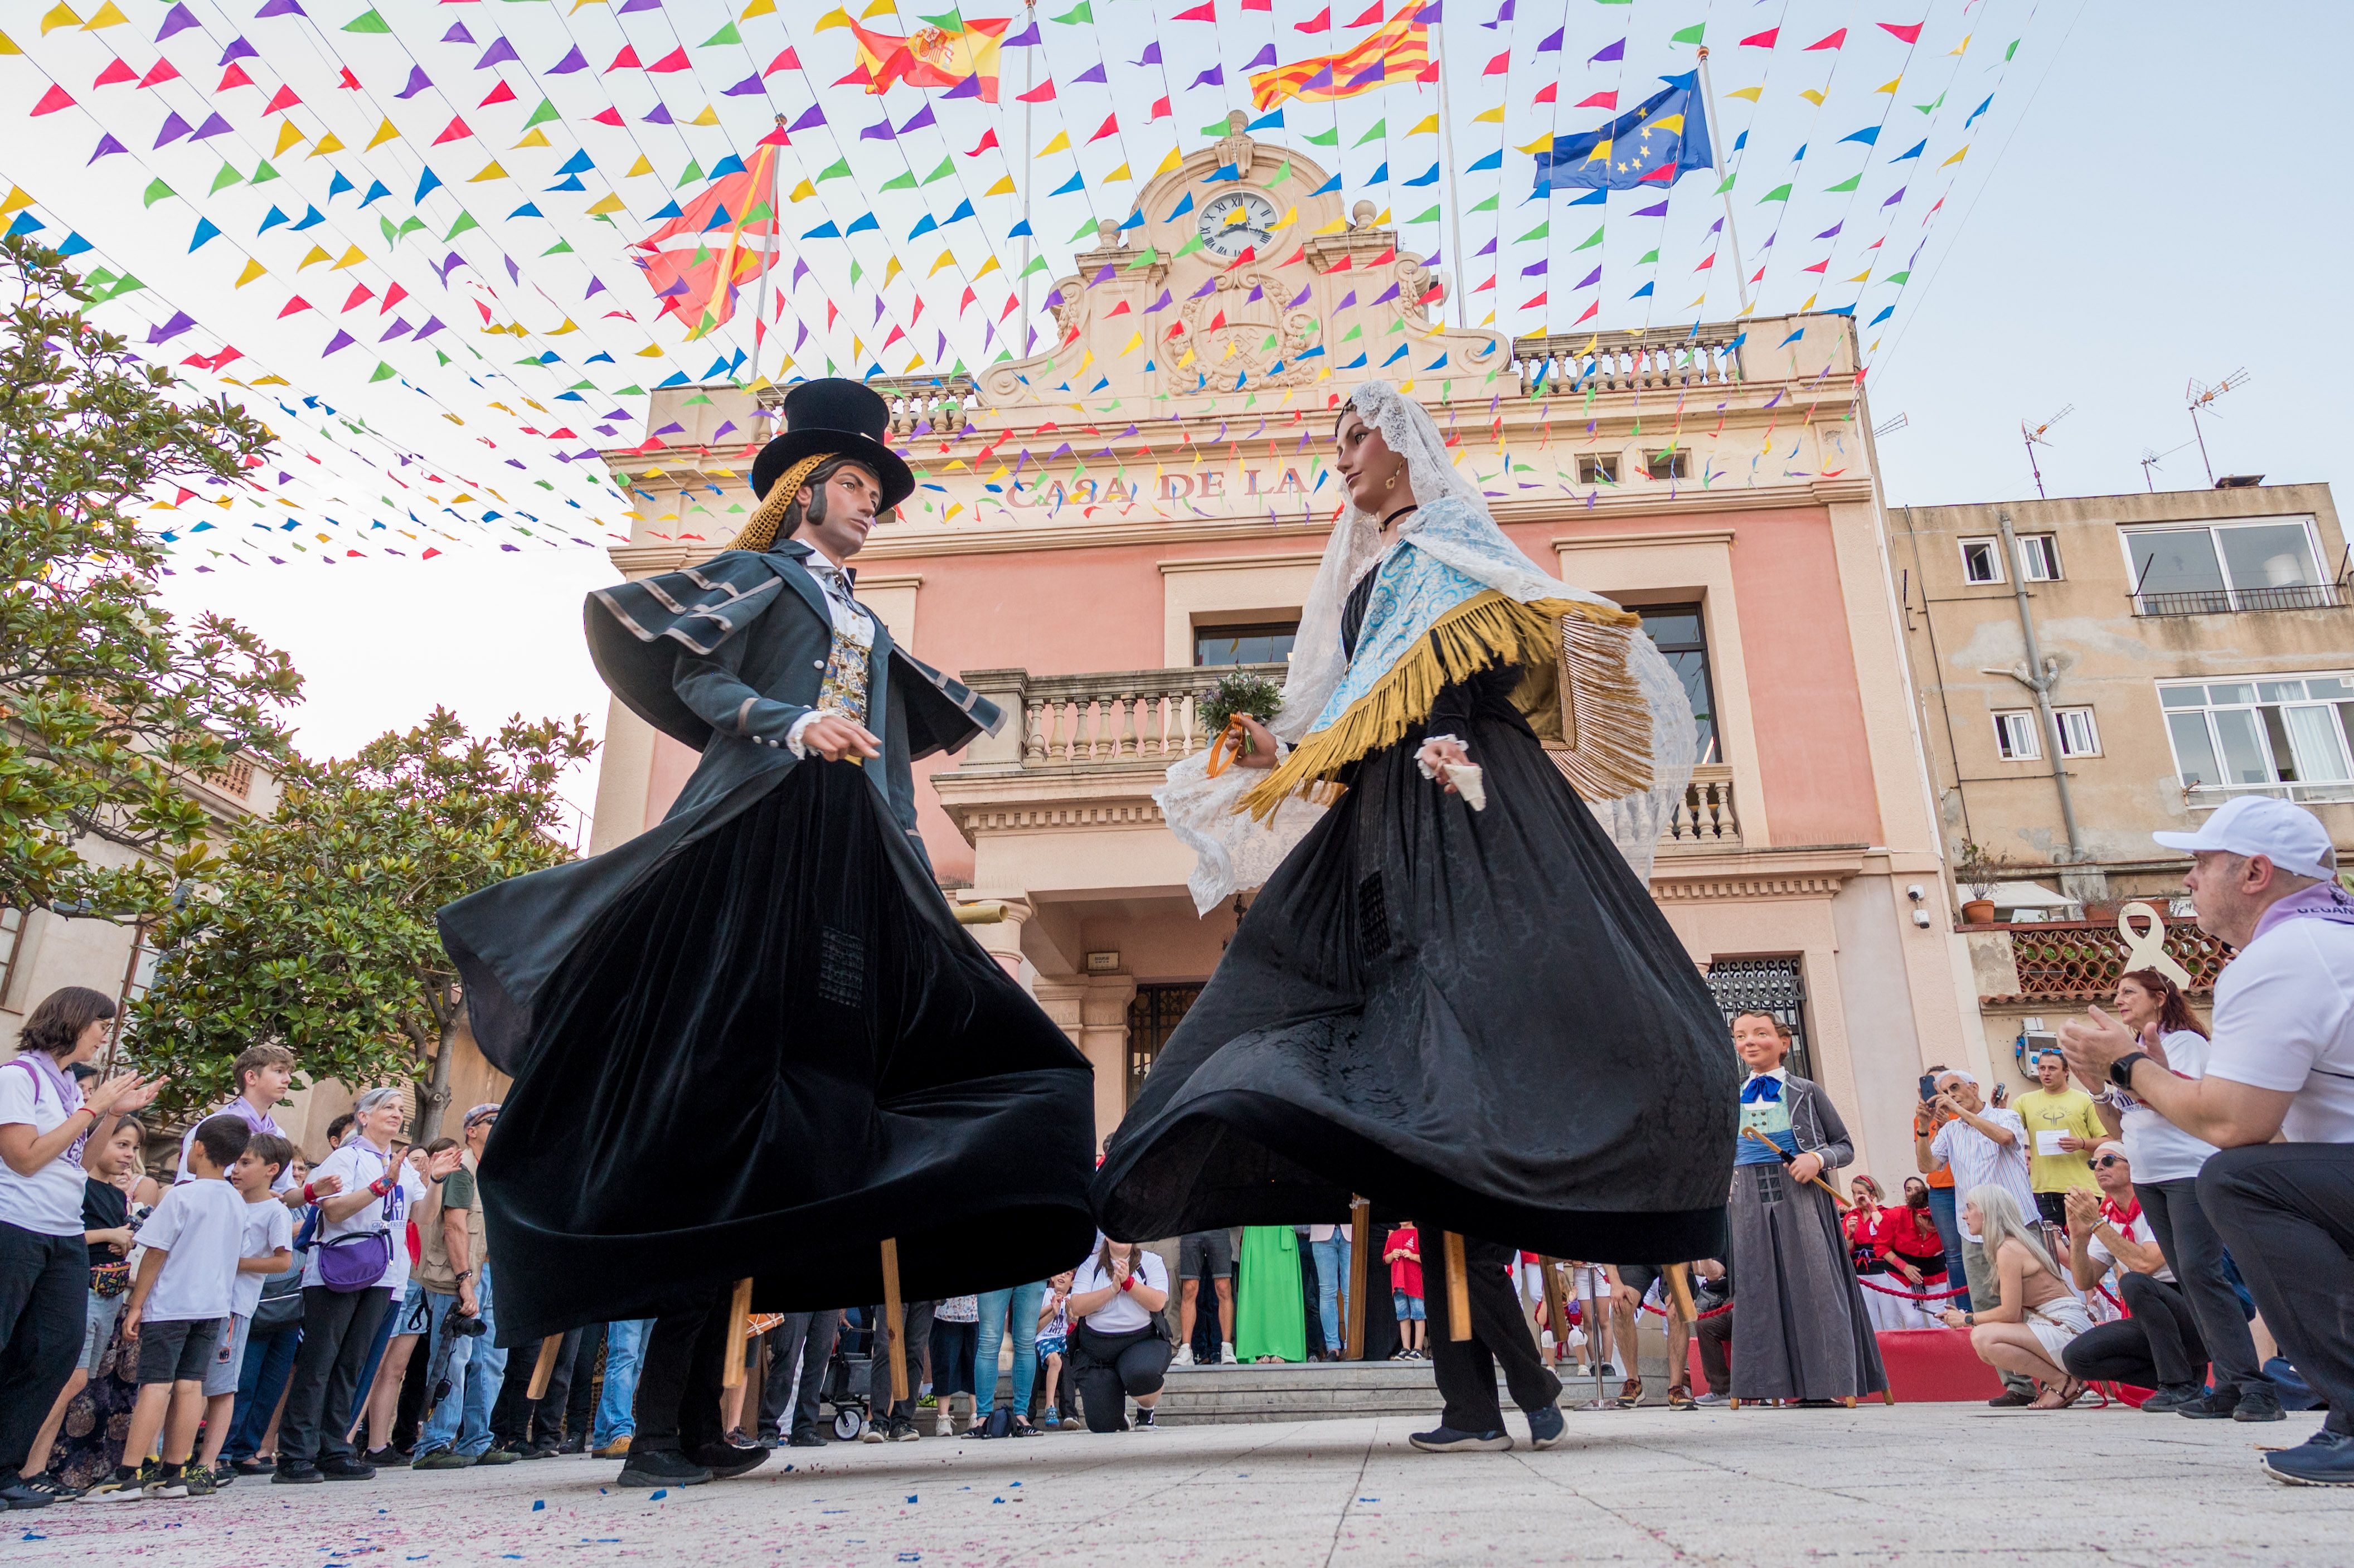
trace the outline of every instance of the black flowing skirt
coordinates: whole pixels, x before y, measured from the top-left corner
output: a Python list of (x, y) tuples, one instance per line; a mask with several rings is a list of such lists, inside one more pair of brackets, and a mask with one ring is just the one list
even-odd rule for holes
[(539, 993), (531, 1039), (482, 1163), (499, 1342), (508, 1345), (588, 1322), (655, 1316), (690, 1288), (753, 1277), (756, 1310), (811, 1310), (883, 1299), (879, 1243), (896, 1237), (904, 1297), (924, 1299), (1020, 1285), (1075, 1265), (1094, 1240), (1085, 1186), (1091, 1163), (1092, 1074), (1076, 1046), (956, 921), (857, 767), (811, 758), (711, 832), (685, 841), (612, 901)]
[(1342, 1222), (1352, 1193), (1369, 1197), (1381, 1213), (1578, 1260), (1658, 1263), (1721, 1254), (1737, 1118), (1738, 1070), (1712, 997), (1653, 901), (1508, 699), (1516, 673), (1502, 669), (1479, 680), (1468, 715), (1449, 719), (1485, 773), (1487, 808), (1478, 813), (1418, 774), (1423, 728), (1361, 760), (1348, 789), (1256, 895), (1216, 970), (1158, 1056), (1096, 1175), (1097, 1220), (1115, 1237), (1154, 1237), (1233, 1224)]

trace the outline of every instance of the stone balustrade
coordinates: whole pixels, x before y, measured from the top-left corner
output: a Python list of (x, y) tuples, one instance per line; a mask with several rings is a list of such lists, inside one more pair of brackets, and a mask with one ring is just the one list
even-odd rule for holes
[[(1020, 670), (967, 671), (962, 679), (1006, 711), (1010, 720), (998, 736), (976, 740), (951, 769), (934, 777), (942, 780), (1020, 776), (1045, 786), (1056, 778), (1159, 772), (1207, 745), (1199, 713), (1200, 701), (1235, 667), (1207, 667), (1040, 676)], [(1699, 768), (1662, 830), (1662, 852), (1727, 853), (1743, 848), (1730, 767), (1709, 764)], [(1271, 664), (1242, 667), (1279, 683), (1284, 667)]]
[(1513, 355), (1520, 369), (1522, 395), (1648, 390), (1734, 385), (1742, 379), (1739, 351), (1734, 345), (1740, 334), (1730, 325), (1704, 326), (1696, 334), (1666, 330), (1649, 334), (1622, 332), (1537, 335), (1514, 339)]

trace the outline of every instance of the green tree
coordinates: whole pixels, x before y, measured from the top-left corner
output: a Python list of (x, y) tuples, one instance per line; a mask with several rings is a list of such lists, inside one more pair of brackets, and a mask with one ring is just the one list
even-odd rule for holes
[(234, 827), (200, 896), (185, 901), (160, 925), (155, 981), (133, 1010), (129, 1044), (141, 1069), (169, 1074), (165, 1109), (188, 1111), (228, 1097), (230, 1060), (254, 1043), (281, 1043), (295, 1052), (302, 1082), (334, 1079), (356, 1086), (409, 1078), (419, 1086), (419, 1140), (434, 1136), (448, 1098), (452, 1041), (462, 1019), (458, 978), (440, 942), (434, 916), (440, 906), (504, 879), (567, 862), (573, 852), (559, 837), (561, 772), (594, 750), (582, 722), (511, 720), (493, 736), (473, 737), (452, 714), (439, 709), (419, 728), (379, 736), (349, 759), (318, 764), (296, 758), (281, 774), (279, 810)]
[[(58, 253), (22, 237), (0, 237), (0, 904), (131, 919), (164, 909), (176, 884), (202, 871), (208, 820), (183, 781), (217, 770), (240, 752), (281, 756), (286, 741), (272, 712), (296, 700), (301, 682), (286, 658), (233, 622), (207, 613), (180, 624), (153, 602), (167, 547), (130, 515), (164, 482), (231, 482), (260, 461), (270, 433), (237, 404), (190, 398), (167, 367), (137, 363), (122, 338), (84, 320), (88, 293)], [(130, 852), (89, 857), (90, 840)]]

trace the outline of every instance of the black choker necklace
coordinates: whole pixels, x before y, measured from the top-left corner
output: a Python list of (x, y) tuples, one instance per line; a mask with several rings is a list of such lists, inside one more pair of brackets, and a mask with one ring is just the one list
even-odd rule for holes
[(1380, 524), (1381, 530), (1384, 531), (1400, 517), (1418, 509), (1418, 503), (1410, 503), (1384, 517)]

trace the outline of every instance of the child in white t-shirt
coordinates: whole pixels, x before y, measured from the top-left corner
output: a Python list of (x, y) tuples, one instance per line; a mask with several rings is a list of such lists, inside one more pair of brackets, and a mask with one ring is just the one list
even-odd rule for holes
[(229, 1172), (228, 1181), (245, 1201), (241, 1245), (233, 1282), (229, 1323), (204, 1383), (206, 1404), (203, 1446), (193, 1475), (221, 1484), (214, 1467), (228, 1436), (252, 1318), (266, 1277), (283, 1272), (292, 1266), (292, 1214), (277, 1194), (283, 1173), (292, 1159), (292, 1147), (281, 1135), (255, 1132)]
[[(226, 1178), (250, 1139), (249, 1128), (238, 1116), (220, 1116), (200, 1122), (187, 1155), (197, 1177), (168, 1191), (139, 1232), (143, 1254), (122, 1324), (122, 1336), (139, 1340), (138, 1393), (116, 1473), (82, 1494), (82, 1503), (122, 1502), (146, 1498), (178, 1498), (214, 1490), (207, 1478), (189, 1475), (197, 1425), (204, 1412), (204, 1380), (228, 1323), (244, 1235), (246, 1202)], [(141, 1463), (154, 1449), (160, 1431), (164, 1440), (161, 1463)]]

